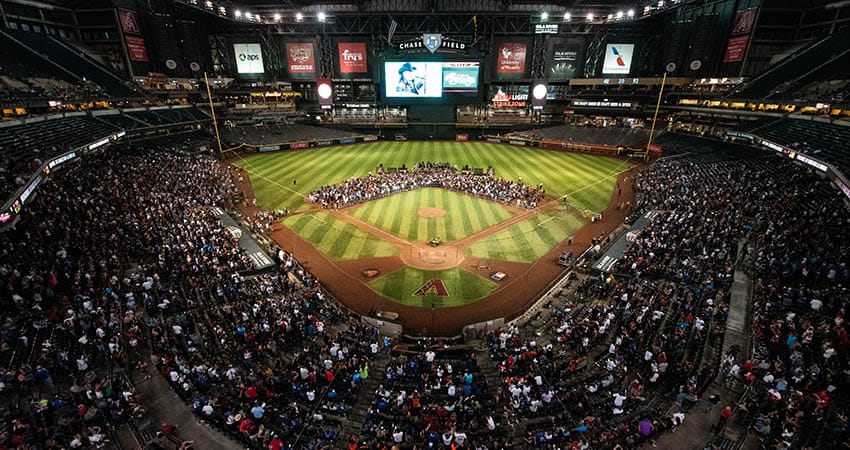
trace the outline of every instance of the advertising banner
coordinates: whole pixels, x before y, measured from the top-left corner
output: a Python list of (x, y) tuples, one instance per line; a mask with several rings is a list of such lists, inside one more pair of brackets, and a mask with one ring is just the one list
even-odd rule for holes
[(552, 43), (550, 48), (547, 60), (547, 77), (551, 80), (563, 80), (575, 78), (579, 72), (579, 54), (582, 47), (580, 43), (568, 43), (563, 40)]
[(748, 47), (749, 35), (731, 37), (728, 42), (724, 58), (724, 63), (733, 62), (739, 62), (743, 60), (745, 56)]
[(240, 74), (260, 74), (264, 73), (264, 67), (261, 48), (260, 44), (256, 43), (239, 43), (234, 45), (234, 53), (236, 61), (237, 72)]
[(340, 73), (367, 73), (367, 57), (366, 44), (361, 42), (339, 42), (338, 47), (339, 63)]
[(634, 51), (634, 44), (607, 44), (602, 73), (605, 74), (617, 74), (624, 75), (629, 74), (632, 62)]
[(460, 133), (456, 134), (456, 141), (460, 142), (464, 142), (469, 141), (469, 135), (465, 133)]
[(126, 43), (128, 51), (128, 56), (131, 61), (148, 62), (149, 60), (146, 50), (145, 42), (143, 38), (128, 36), (124, 39), (126, 39)]
[(289, 74), (303, 74), (312, 73), (316, 72), (315, 63), (314, 47), (312, 43), (286, 43), (287, 65)]
[(290, 149), (301, 149), (310, 147), (308, 142), (297, 142), (295, 143), (291, 143), (290, 145)]
[(526, 65), (527, 45), (523, 43), (509, 42), (504, 42), (499, 45), (497, 56), (497, 74), (523, 74), (526, 70)]

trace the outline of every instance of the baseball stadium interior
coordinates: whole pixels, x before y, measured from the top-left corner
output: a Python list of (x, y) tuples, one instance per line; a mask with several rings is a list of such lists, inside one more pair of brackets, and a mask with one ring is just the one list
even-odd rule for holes
[(850, 255), (850, 0), (0, 0), (0, 449), (399, 450), (850, 449)]

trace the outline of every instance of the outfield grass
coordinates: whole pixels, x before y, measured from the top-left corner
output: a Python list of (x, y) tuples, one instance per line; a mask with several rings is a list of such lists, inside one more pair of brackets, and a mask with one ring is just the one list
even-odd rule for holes
[[(420, 307), (448, 307), (464, 305), (487, 296), (499, 286), (490, 280), (456, 267), (451, 269), (436, 271), (426, 271), (408, 267), (404, 267), (374, 280), (369, 283), (371, 288), (382, 295), (405, 305)], [(448, 293), (448, 297), (440, 297), (433, 295), (417, 296), (413, 294), (430, 280), (441, 280)]]
[[(458, 240), (510, 218), (513, 214), (495, 202), (438, 188), (426, 188), (401, 193), (366, 203), (350, 213), (354, 217), (383, 229), (399, 237), (412, 242), (426, 241), (435, 236), (447, 243)], [(441, 208), (446, 211), (446, 215), (438, 218), (426, 218), (418, 215), (419, 208), (432, 207)]]
[(394, 256), (399, 254), (399, 248), (371, 234), (360, 230), (353, 225), (335, 218), (323, 212), (308, 214), (302, 214), (288, 217), (282, 221), (288, 227), (293, 230), (300, 236), (311, 243), (320, 251), (331, 260), (350, 260), (377, 257)]
[(253, 155), (234, 162), (249, 172), (259, 204), (268, 209), (288, 208), (293, 211), (309, 208), (304, 196), (322, 185), (335, 184), (353, 176), (364, 176), (382, 163), (387, 167), (406, 165), (410, 167), (420, 161), (448, 162), (462, 166), (466, 164), (476, 167), (493, 166), (497, 177), (513, 180), (520, 178), (526, 183), (535, 184), (542, 182), (548, 194), (558, 197), (567, 194), (573, 207), (579, 211), (599, 211), (606, 208), (612, 196), (617, 173), (629, 168), (629, 164), (616, 159), (598, 156), (551, 151), (534, 148), (503, 145), (485, 142), (464, 142), (418, 141), (402, 142), (386, 141), (372, 143), (296, 151)]
[(550, 212), (539, 214), (528, 220), (520, 222), (472, 244), (466, 251), (466, 256), (488, 259), (532, 263), (541, 257), (556, 245), (569, 237), (586, 222), (580, 218), (560, 212)]

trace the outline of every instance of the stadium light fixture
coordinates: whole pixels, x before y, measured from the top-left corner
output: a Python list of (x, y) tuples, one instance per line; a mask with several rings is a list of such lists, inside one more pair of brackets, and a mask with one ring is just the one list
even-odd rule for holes
[(547, 21), (549, 17), (548, 14), (548, 12), (543, 12), (541, 15), (541, 20), (543, 21)]
[(276, 21), (280, 21), (281, 19), (281, 15), (279, 13), (275, 13), (277, 14), (274, 14), (274, 20)]
[(571, 14), (568, 12), (567, 11), (564, 15), (564, 20), (567, 21), (571, 21)]
[(657, 5), (658, 7), (659, 8), (663, 8), (665, 4), (664, 0), (659, 0)]
[(246, 12), (245, 15), (246, 19), (250, 20), (252, 18), (252, 14), (250, 12)]
[(242, 12), (240, 10), (236, 10), (234, 13), (234, 15), (236, 18), (240, 18), (242, 16)]
[(635, 14), (635, 13), (634, 9), (629, 9), (627, 13), (627, 15), (629, 18), (633, 18)]
[(616, 18), (618, 19), (622, 19), (624, 15), (623, 11), (618, 11), (616, 14)]
[(587, 16), (587, 20), (588, 22), (592, 22), (594, 18), (594, 17), (593, 13), (588, 13)]
[(301, 12), (297, 12), (299, 13), (296, 13), (296, 20), (300, 22), (301, 21), (303, 20), (303, 14)]
[(323, 12), (319, 12), (318, 15), (318, 19), (320, 22), (324, 22), (326, 19), (326, 14)]

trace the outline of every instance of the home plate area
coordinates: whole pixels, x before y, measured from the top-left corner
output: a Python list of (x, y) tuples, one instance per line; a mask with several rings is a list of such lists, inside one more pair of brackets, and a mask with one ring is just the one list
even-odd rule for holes
[(445, 249), (432, 248), (434, 249), (419, 249), (419, 255), (420, 259), (426, 264), (431, 264), (435, 265), (442, 264), (446, 262), (447, 256)]

